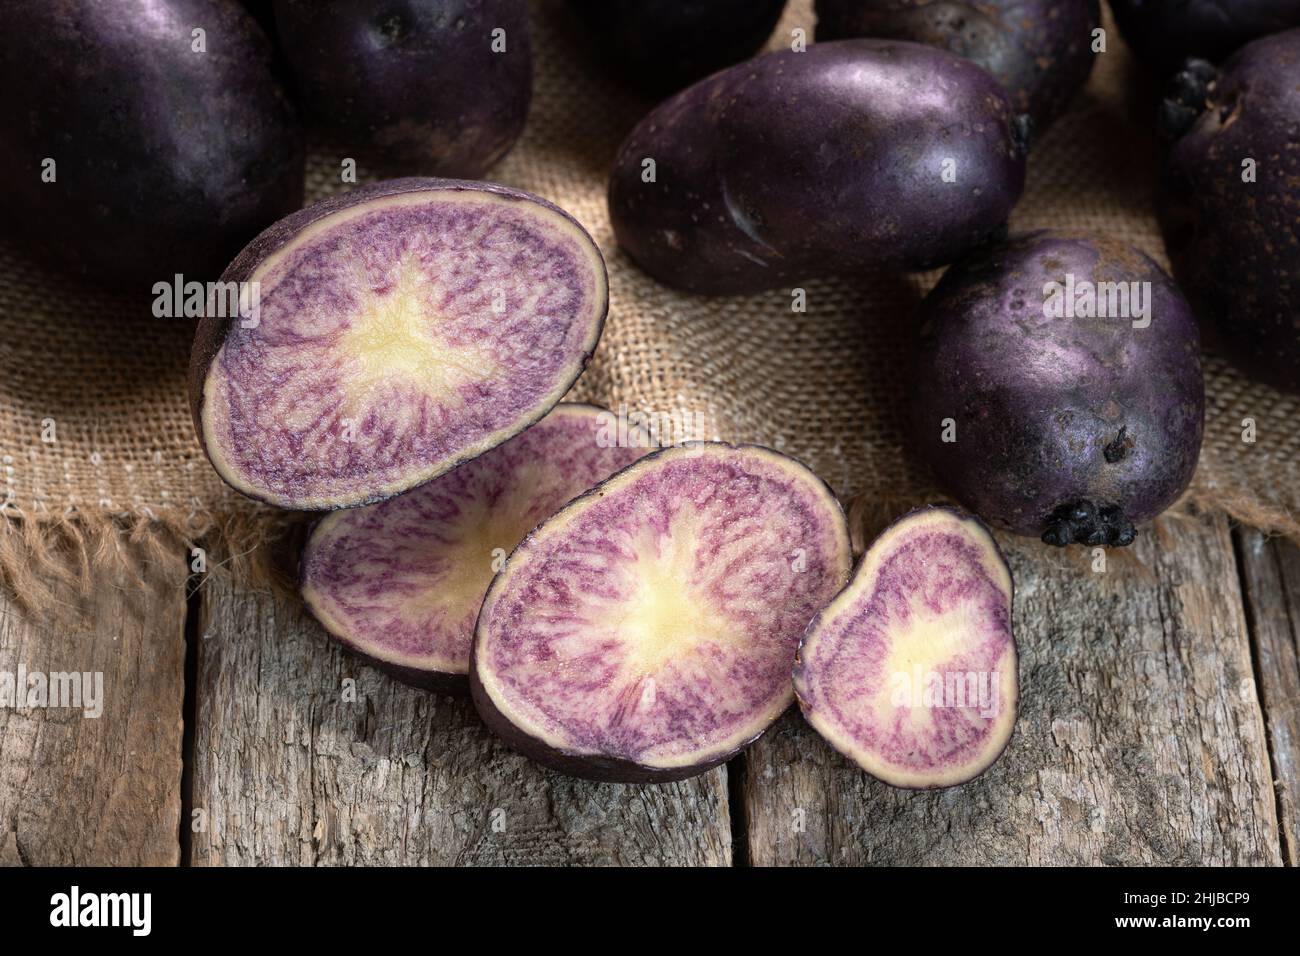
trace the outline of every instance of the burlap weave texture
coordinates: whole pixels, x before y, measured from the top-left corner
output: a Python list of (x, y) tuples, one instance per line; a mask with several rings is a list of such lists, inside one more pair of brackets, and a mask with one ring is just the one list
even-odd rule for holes
[[(855, 496), (899, 505), (933, 498), (932, 480), (908, 456), (901, 426), (906, 351), (915, 308), (937, 276), (870, 275), (806, 283), (806, 312), (793, 311), (790, 289), (740, 298), (695, 298), (664, 288), (637, 271), (615, 246), (605, 206), (605, 180), (617, 144), (653, 103), (618, 89), (585, 54), (560, 0), (535, 0), (532, 11), (537, 74), (535, 100), (524, 138), (490, 178), (543, 195), (568, 210), (593, 233), (609, 262), (612, 301), (609, 322), (591, 367), (575, 388), (573, 397), (703, 424), (710, 437), (762, 442), (796, 455), (816, 469), (846, 501)], [(111, 294), (76, 284), (9, 245), (0, 245), (0, 453), (3, 457), (3, 512), (31, 543), (46, 529), (110, 522), (183, 540), (268, 517), (222, 485), (205, 461), (193, 436), (184, 379), (193, 322), (152, 317), (149, 298)], [(1013, 231), (1049, 226), (1092, 229), (1131, 242), (1168, 266), (1153, 213), (1159, 159), (1140, 72), (1113, 28), (1088, 86), (1071, 109), (1034, 147), (1025, 194), (1012, 219)], [(1295, 534), (1300, 528), (1300, 400), (1243, 379), (1211, 355), (1207, 361), (1208, 409), (1206, 443), (1190, 499), (1267, 528)], [(339, 180), (344, 149), (316, 146), (308, 162), (308, 202), (350, 187)], [(787, 45), (796, 26), (813, 33), (812, 0), (793, 0), (771, 44)], [(1256, 422), (1257, 441), (1242, 441), (1244, 419)]]

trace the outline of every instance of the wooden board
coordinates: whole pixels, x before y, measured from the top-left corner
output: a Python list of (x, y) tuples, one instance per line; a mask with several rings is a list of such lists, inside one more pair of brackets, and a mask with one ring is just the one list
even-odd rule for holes
[(1241, 529), (1236, 533), (1247, 616), (1254, 640), (1257, 676), (1266, 717), (1283, 851), (1287, 864), (1295, 866), (1300, 860), (1300, 680), (1300, 547), (1284, 539), (1270, 539), (1254, 529)]
[(1163, 519), (1140, 538), (1132, 553), (1112, 553), (1105, 573), (1093, 572), (1084, 549), (1054, 552), (1029, 539), (1002, 538), (1016, 580), (1015, 619), (1020, 656), (1021, 714), (1011, 746), (996, 765), (977, 781), (942, 792), (901, 792), (874, 781), (834, 753), (795, 715), (786, 715), (778, 730), (749, 751), (745, 761), (744, 804), (749, 858), (756, 864), (1251, 864), (1280, 862), (1278, 829), (1265, 736), (1228, 524), (1223, 517)]
[[(505, 748), (481, 726), (468, 700), (433, 696), (405, 687), (342, 653), (295, 605), (211, 579), (205, 587), (206, 617), (199, 646), (192, 802), (205, 829), (190, 836), (192, 864), (353, 864), (450, 865), (484, 864), (727, 865), (731, 863), (731, 832), (725, 767), (673, 786), (644, 787), (592, 784), (549, 773)], [(355, 681), (355, 698), (344, 699), (345, 681)]]
[(1092, 571), (1086, 551), (1049, 551), (1028, 540), (1003, 539), (1017, 580), (1016, 617), (1021, 654), (1022, 716), (1008, 754), (981, 780), (943, 793), (905, 793), (875, 783), (828, 750), (795, 713), (732, 766), (668, 788), (596, 785), (552, 775), (507, 750), (483, 730), (467, 701), (429, 696), (399, 685), (335, 649), (295, 605), (212, 578), (205, 585), (190, 631), (195, 641), (188, 795), (182, 793), (185, 604), (183, 553), (150, 567), (145, 591), (132, 590), (122, 578), (97, 581), (87, 628), (70, 630), (36, 623), (0, 597), (0, 670), (103, 671), (106, 709), (98, 720), (63, 711), (0, 709), (0, 864), (650, 864), (997, 863), (1167, 864), (1297, 862), (1300, 548), (1244, 529), (1232, 537), (1224, 518), (1162, 519), (1131, 554), (1113, 554), (1104, 574)]
[[(89, 718), (84, 708), (30, 708), (0, 707), (0, 865), (175, 865), (179, 860), (186, 607), (185, 586), (187, 570), (183, 553), (160, 559), (131, 550), (134, 560), (148, 561), (143, 588), (125, 573), (98, 575), (82, 626), (52, 626), (40, 615), (27, 615), (0, 593), (0, 671), (54, 672), (102, 674), (102, 713)], [(56, 599), (74, 603), (75, 597), (64, 587)]]

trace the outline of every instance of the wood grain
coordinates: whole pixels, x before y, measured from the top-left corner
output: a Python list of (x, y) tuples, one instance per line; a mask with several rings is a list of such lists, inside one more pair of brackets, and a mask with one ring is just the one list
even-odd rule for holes
[(1269, 538), (1257, 530), (1247, 528), (1236, 531), (1246, 609), (1253, 639), (1260, 692), (1266, 719), (1284, 857), (1292, 867), (1300, 861), (1300, 710), (1300, 546), (1283, 538)]
[[(506, 749), (481, 726), (468, 700), (434, 696), (404, 686), (343, 654), (295, 604), (210, 579), (204, 589), (205, 618), (198, 653), (193, 802), (202, 830), (191, 835), (190, 861), (194, 864), (591, 865), (728, 865), (731, 861), (731, 835), (725, 767), (681, 784), (642, 787), (594, 784), (554, 775)], [(355, 681), (355, 700), (344, 699), (345, 681)]]
[[(84, 708), (0, 708), (0, 865), (176, 865), (180, 852), (182, 705), (184, 693), (186, 563), (182, 550), (172, 558), (144, 555), (125, 543), (132, 559), (146, 564), (143, 584), (126, 572), (97, 572), (83, 625), (53, 626), (45, 614), (28, 615), (0, 593), (0, 671), (78, 672), (103, 673), (102, 714), (86, 717)], [(64, 588), (58, 598), (69, 603), (77, 600)]]
[[(1131, 554), (1111, 553), (1106, 573), (1094, 573), (1087, 551), (1050, 552), (1027, 540), (1003, 539), (1017, 582), (1016, 617), (1021, 656), (1022, 715), (1005, 757), (979, 781), (941, 793), (896, 792), (846, 765), (792, 714), (732, 767), (732, 805), (745, 838), (735, 857), (758, 864), (889, 863), (1167, 864), (1296, 862), (1300, 587), (1300, 548), (1247, 530), (1237, 532), (1236, 558), (1224, 518), (1163, 518)], [(205, 585), (196, 677), (191, 818), (184, 863), (211, 864), (727, 864), (733, 862), (726, 769), (667, 788), (596, 785), (556, 776), (511, 753), (481, 728), (468, 702), (411, 691), (343, 654), (291, 603), (213, 579)], [(0, 596), (0, 670), (104, 672), (105, 712), (98, 720), (65, 710), (0, 708), (0, 864), (171, 864), (180, 861), (182, 704), (184, 671), (184, 556), (151, 565), (143, 592), (118, 577), (97, 582), (87, 628), (62, 629), (28, 617)]]
[(756, 864), (1279, 864), (1279, 839), (1264, 730), (1228, 524), (1217, 517), (1164, 518), (1142, 535), (1132, 553), (1111, 552), (1107, 571), (1095, 574), (1084, 549), (1050, 550), (1029, 539), (1001, 538), (1016, 579), (1015, 619), (1020, 656), (1021, 714), (1012, 743), (999, 762), (978, 780), (944, 792), (907, 792), (890, 788), (861, 773), (832, 751), (794, 714), (786, 714), (777, 731), (748, 751), (743, 789), (749, 858)]

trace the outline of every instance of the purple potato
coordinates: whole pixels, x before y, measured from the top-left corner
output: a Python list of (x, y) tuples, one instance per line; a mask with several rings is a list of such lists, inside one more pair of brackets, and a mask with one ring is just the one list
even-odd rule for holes
[(1142, 61), (1162, 75), (1169, 75), (1191, 57), (1219, 61), (1253, 39), (1300, 26), (1300, 0), (1109, 0), (1122, 35)]
[[(526, 0), (359, 0), (346, 4), (322, 4), (313, 0), (274, 0), (277, 31), (300, 96), (311, 118), (363, 155), (373, 156), (387, 167), (440, 176), (478, 178), (506, 154), (520, 136), (528, 114), (532, 89), (532, 63)], [(493, 48), (502, 37), (503, 30), (504, 51)]]
[(222, 281), (260, 290), (260, 307), (248, 318), (205, 317), (198, 327), (190, 367), (190, 391), (196, 427), (208, 457), (223, 479), (246, 495), (286, 508), (324, 510), (376, 502), (429, 481), (523, 431), (557, 404), (585, 367), (601, 332), (609, 298), (603, 258), (585, 229), (559, 208), (525, 192), (491, 184), (419, 178), (380, 182), (321, 202), (278, 222), (252, 242), (227, 269)]
[(1221, 348), (1244, 372), (1281, 388), (1300, 393), (1300, 28), (1252, 42), (1232, 57), (1217, 74), (1208, 75), (1208, 103), (1183, 137), (1172, 145), (1167, 160), (1161, 206), (1162, 226), (1178, 280), (1201, 315), (1212, 321)]
[(767, 448), (704, 443), (670, 448), (648, 456), (591, 490), (534, 530), (511, 555), (489, 589), (478, 619), (470, 669), (471, 695), (484, 721), (514, 748), (555, 770), (596, 780), (624, 782), (665, 782), (693, 776), (720, 764), (762, 735), (793, 701), (790, 672), (804, 627), (847, 581), (851, 560), (847, 520), (828, 487), (800, 463)]
[(978, 520), (948, 508), (932, 507), (914, 511), (887, 528), (865, 554), (848, 586), (813, 620), (804, 636), (793, 673), (796, 696), (807, 721), (835, 748), (867, 772), (890, 785), (920, 790), (962, 784), (984, 772), (1004, 751), (1012, 735), (1018, 711), (1017, 651), (1012, 630), (1012, 575), (993, 538)]
[(659, 106), (639, 124), (619, 150), (610, 182), (609, 209), (619, 244), (640, 267), (661, 282), (688, 291), (712, 294), (755, 292), (826, 274), (852, 274), (874, 266), (920, 269), (949, 262), (999, 229), (1022, 191), (1025, 171), (1024, 150), (1006, 95), (989, 74), (971, 62), (932, 47), (898, 41), (848, 40), (769, 54), (698, 83)]
[(608, 428), (612, 413), (590, 405), (568, 403), (557, 405), (545, 418), (508, 441), (413, 491), (372, 506), (332, 512), (315, 525), (303, 552), (300, 587), (305, 604), (329, 634), (352, 651), (407, 683), (441, 692), (468, 692), (467, 674), (475, 622), (488, 585), (503, 560), (533, 528), (572, 499), (648, 453), (649, 437), (639, 433), (631, 447), (618, 445)]
[(1038, 535), (1049, 544), (1127, 545), (1134, 539), (1135, 525), (1153, 518), (1176, 500), (1192, 479), (1202, 439), (1205, 401), (1197, 328), (1189, 305), (1169, 277), (1148, 257), (1124, 243), (1085, 234), (1045, 231), (1024, 235), (976, 255), (950, 269), (923, 305), (923, 323), (912, 373), (911, 428), (913, 442), (951, 494), (986, 521), (1021, 534)]
[(238, 0), (241, 4), (257, 22), (271, 42), (273, 47), (275, 46), (274, 26), (274, 15), (272, 0)]
[(1037, 129), (1045, 128), (1063, 111), (1087, 79), (1093, 66), (1092, 33), (1100, 24), (1100, 0), (839, 0), (816, 0), (818, 41), (863, 37), (908, 40), (933, 45), (969, 59), (988, 70), (1008, 92), (1015, 111), (1031, 115)]
[(671, 93), (699, 80), (720, 69), (748, 59), (764, 45), (781, 16), (786, 0), (570, 0), (570, 4), (594, 36), (604, 59), (632, 84), (654, 94)]
[[(0, 45), (0, 84), (13, 93), (0, 101), (0, 184), (6, 229), (40, 253), (84, 277), (107, 285), (142, 286), (183, 274), (186, 280), (213, 279), (240, 247), (271, 222), (302, 205), (304, 150), (294, 108), (271, 74), (269, 43), (259, 26), (235, 0), (46, 0), (40, 3), (0, 0), (0, 32), (14, 40)], [(44, 161), (52, 158), (55, 181), (43, 182)]]

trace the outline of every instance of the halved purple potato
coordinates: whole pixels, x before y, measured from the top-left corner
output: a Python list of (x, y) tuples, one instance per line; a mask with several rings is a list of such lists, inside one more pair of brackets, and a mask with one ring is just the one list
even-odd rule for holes
[(602, 416), (611, 414), (592, 405), (560, 404), (538, 423), (489, 452), (404, 495), (368, 507), (338, 511), (324, 517), (313, 529), (302, 554), (301, 589), (305, 605), (326, 630), (345, 646), (405, 682), (433, 691), (465, 692), (474, 627), (485, 592), (502, 558), (516, 547), (527, 533), (573, 498), (648, 453), (649, 439), (640, 447), (621, 447), (607, 440)]
[(991, 535), (977, 519), (944, 507), (916, 510), (889, 527), (866, 552), (851, 582), (808, 627), (794, 670), (794, 689), (806, 720), (836, 749), (873, 776), (895, 786), (920, 789), (952, 786), (970, 780), (987, 769), (1005, 749), (1013, 731), (1018, 705), (1017, 653), (1012, 632), (1012, 577)]
[(254, 283), (260, 290), (259, 321), (209, 318), (200, 322), (191, 362), (190, 390), (196, 426), (207, 455), (222, 478), (246, 495), (286, 508), (316, 510), (367, 504), (413, 488), (500, 444), (536, 421), (559, 401), (585, 367), (601, 332), (608, 299), (604, 262), (594, 241), (575, 220), (557, 207), (527, 193), (491, 184), (415, 178), (377, 183), (319, 203), (282, 220), (253, 241), (227, 269), (222, 280)]
[(844, 584), (851, 564), (846, 517), (827, 486), (799, 462), (766, 448), (705, 443), (665, 449), (636, 463), (576, 500), (531, 533), (509, 558), (488, 591), (477, 624), (470, 675), (472, 697), (485, 722), (514, 747), (552, 769), (598, 781), (663, 782), (686, 778), (720, 764), (760, 736), (793, 701), (789, 670), (806, 624)]

